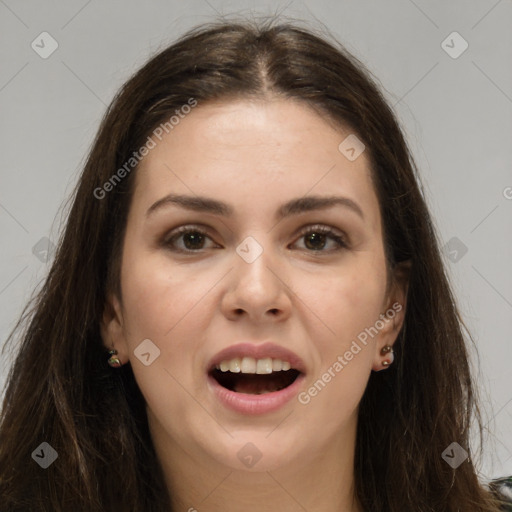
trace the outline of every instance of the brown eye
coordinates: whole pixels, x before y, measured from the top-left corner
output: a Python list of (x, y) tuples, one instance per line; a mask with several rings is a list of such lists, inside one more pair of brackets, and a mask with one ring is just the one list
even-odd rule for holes
[(324, 250), (329, 240), (335, 241), (335, 248), (330, 250), (338, 250), (342, 248), (347, 248), (347, 244), (343, 236), (339, 233), (331, 228), (326, 226), (319, 225), (310, 227), (309, 227), (302, 231), (300, 235), (305, 241), (305, 246), (309, 251), (324, 252), (332, 252), (328, 250)]
[(182, 235), (184, 244), (187, 249), (200, 249), (204, 241), (204, 234), (194, 231), (190, 231)]
[[(348, 247), (343, 234), (329, 227), (320, 225), (310, 226), (300, 233), (300, 238), (305, 240), (305, 248), (308, 252), (327, 253), (339, 250)], [(190, 253), (199, 252), (207, 248), (205, 245), (206, 241), (211, 239), (205, 231), (199, 227), (193, 226), (183, 226), (173, 231), (163, 242), (163, 245), (171, 251), (186, 253)], [(334, 243), (334, 247), (330, 249), (328, 248), (329, 242)]]
[[(188, 226), (183, 226), (172, 232), (170, 237), (167, 237), (163, 244), (163, 245), (171, 250), (178, 252), (198, 252), (203, 249), (206, 239), (211, 239), (204, 230), (198, 227)], [(178, 244), (176, 243), (182, 239), (182, 244)]]
[(308, 249), (317, 250), (322, 249), (325, 245), (327, 238), (325, 234), (321, 233), (312, 232), (312, 233), (305, 235), (306, 245)]

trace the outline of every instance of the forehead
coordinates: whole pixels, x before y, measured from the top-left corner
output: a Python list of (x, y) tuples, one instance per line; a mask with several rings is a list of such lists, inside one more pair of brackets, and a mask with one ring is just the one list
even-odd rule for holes
[(142, 161), (137, 172), (134, 205), (143, 208), (169, 192), (223, 197), (228, 203), (243, 200), (244, 207), (253, 208), (255, 214), (262, 203), (281, 203), (288, 197), (324, 194), (339, 192), (357, 201), (366, 203), (366, 209), (379, 209), (371, 180), (369, 158), (364, 150), (355, 160), (347, 158), (344, 141), (354, 142), (354, 136), (348, 128), (338, 127), (304, 103), (290, 100), (257, 101), (239, 100), (198, 105), (159, 139), (153, 137), (155, 146)]

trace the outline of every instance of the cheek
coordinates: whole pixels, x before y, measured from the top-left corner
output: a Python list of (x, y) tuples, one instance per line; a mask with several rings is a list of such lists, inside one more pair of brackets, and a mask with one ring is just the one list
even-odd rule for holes
[(162, 341), (171, 334), (182, 318), (184, 321), (186, 316), (201, 298), (201, 288), (192, 276), (186, 276), (178, 268), (174, 268), (156, 253), (152, 254), (139, 249), (127, 246), (126, 257), (123, 262), (122, 280), (123, 286), (123, 299), (126, 306), (127, 314), (126, 322), (133, 337), (137, 334), (150, 337), (150, 334)]
[(306, 406), (306, 410), (312, 421), (318, 416), (330, 425), (334, 434), (341, 418), (348, 419), (354, 414), (366, 387), (373, 362), (376, 337), (369, 335), (367, 330), (374, 326), (380, 315), (386, 288), (385, 263), (368, 254), (368, 258), (363, 258), (323, 279), (313, 276), (302, 288), (305, 304), (315, 304), (311, 309), (318, 315), (322, 322), (314, 322), (315, 326), (308, 335), (314, 343), (319, 357), (319, 364), (314, 373), (308, 381), (308, 387), (300, 403)]
[[(173, 408), (176, 412), (181, 404), (180, 400), (170, 401), (170, 397), (184, 397), (183, 401), (187, 404), (187, 397), (181, 385), (193, 393), (194, 382), (184, 369), (191, 367), (190, 360), (191, 355), (196, 354), (203, 341), (201, 337), (206, 330), (204, 324), (207, 320), (207, 314), (197, 314), (201, 308), (201, 299), (212, 286), (208, 279), (198, 280), (176, 268), (176, 272), (169, 264), (162, 264), (162, 258), (139, 251), (131, 251), (127, 246), (126, 257), (123, 262), (122, 279), (123, 300), (125, 313), (124, 322), (124, 331), (131, 364), (137, 383), (149, 406), (160, 417), (164, 417)], [(143, 341), (149, 339), (159, 349), (153, 363), (146, 366), (137, 356), (138, 348)]]
[(374, 325), (380, 314), (386, 290), (386, 283), (385, 266), (372, 261), (373, 264), (347, 266), (322, 277), (316, 274), (298, 284), (296, 289), (298, 295), (311, 310), (317, 314), (323, 326), (323, 335), (319, 338), (334, 344), (335, 349), (339, 350), (348, 342), (353, 339), (364, 329)]
[[(207, 274), (185, 270), (176, 265), (171, 265), (168, 260), (159, 254), (133, 250), (127, 250), (122, 273), (123, 285), (123, 298), (126, 312), (125, 323), (125, 333), (133, 369), (139, 379), (141, 388), (147, 380), (158, 373), (173, 381), (167, 373), (160, 373), (166, 370), (181, 381), (185, 381), (191, 389), (194, 385), (194, 381), (187, 369), (194, 367), (195, 358), (200, 354), (208, 333), (208, 325), (211, 321), (212, 304), (208, 299), (216, 284), (222, 276), (222, 272), (216, 271)], [(141, 342), (149, 338), (160, 350), (159, 356), (151, 366), (146, 367), (141, 364), (134, 353)]]
[(314, 310), (322, 321), (316, 324), (309, 334), (316, 347), (320, 363), (308, 380), (306, 388), (299, 401), (311, 424), (315, 424), (321, 418), (323, 432), (327, 435), (335, 435), (339, 428), (340, 421), (345, 422), (352, 418), (365, 391), (373, 362), (375, 338), (367, 335), (365, 330), (375, 325), (381, 311), (382, 298), (385, 291), (385, 281), (379, 278), (378, 272), (366, 268), (364, 272), (339, 275), (328, 280), (319, 288), (317, 279), (304, 288), (304, 294), (309, 293), (304, 302), (315, 304)]

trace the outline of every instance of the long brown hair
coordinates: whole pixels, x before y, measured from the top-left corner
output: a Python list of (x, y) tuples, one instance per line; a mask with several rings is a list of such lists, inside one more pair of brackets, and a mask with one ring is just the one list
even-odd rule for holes
[[(405, 324), (395, 344), (396, 363), (384, 372), (373, 372), (360, 404), (355, 462), (356, 494), (365, 510), (386, 512), (421, 511), (498, 511), (497, 503), (478, 479), (469, 444), (469, 426), (474, 416), (482, 439), (482, 423), (470, 370), (463, 328), (440, 256), (439, 245), (419, 183), (416, 167), (396, 120), (373, 79), (360, 62), (327, 36), (291, 23), (278, 24), (273, 20), (216, 22), (197, 27), (152, 58), (126, 82), (108, 107), (73, 195), (69, 216), (44, 286), (29, 303), (7, 341), (24, 325), (16, 358), (8, 376), (0, 426), (0, 502), (7, 511), (170, 511), (170, 499), (149, 435), (144, 401), (129, 364), (115, 370), (110, 369), (99, 329), (107, 294), (114, 291), (121, 299), (120, 278), (121, 251), (137, 166), (104, 194), (97, 193), (146, 141), (154, 129), (193, 98), (199, 106), (211, 100), (278, 96), (304, 102), (339, 127), (349, 127), (368, 147), (373, 178), (381, 209), (389, 267), (406, 260), (412, 262)], [(441, 458), (442, 452), (453, 442), (458, 442), (471, 456), (455, 470)], [(55, 448), (59, 458), (44, 470), (31, 457), (43, 441)]]

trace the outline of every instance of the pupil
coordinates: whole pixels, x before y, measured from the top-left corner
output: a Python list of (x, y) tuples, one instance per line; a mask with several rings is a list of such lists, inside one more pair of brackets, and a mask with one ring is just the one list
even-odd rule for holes
[(325, 239), (326, 235), (317, 233), (312, 233), (312, 234), (306, 236), (306, 246), (308, 246), (308, 241), (313, 240), (313, 243), (316, 239), (317, 243), (319, 241), (321, 242), (319, 246), (315, 246), (314, 243), (312, 249), (317, 249), (322, 248), (325, 243)]
[[(195, 232), (193, 233), (189, 233), (185, 234), (184, 239), (185, 246), (189, 249), (191, 249), (189, 248), (195, 249), (199, 248), (199, 245), (201, 245), (203, 235), (199, 233)], [(190, 239), (192, 240), (192, 247), (189, 247), (190, 244), (187, 244), (187, 240), (191, 240)], [(194, 245), (194, 239), (196, 243)]]

